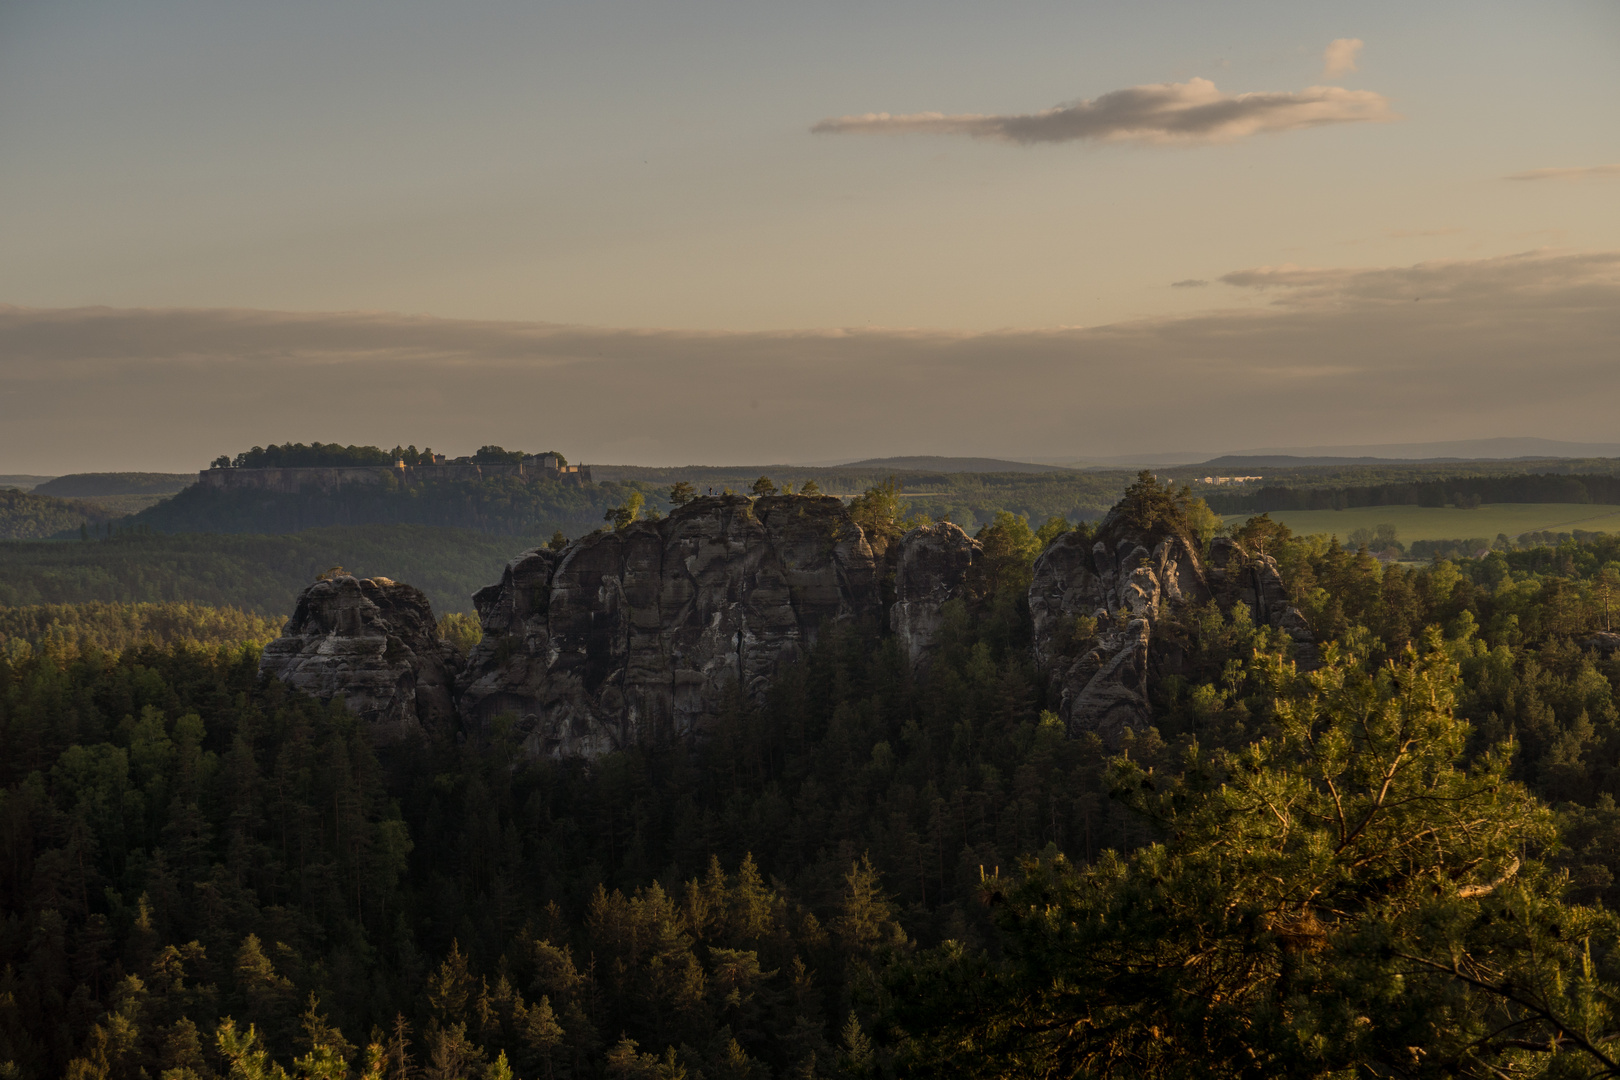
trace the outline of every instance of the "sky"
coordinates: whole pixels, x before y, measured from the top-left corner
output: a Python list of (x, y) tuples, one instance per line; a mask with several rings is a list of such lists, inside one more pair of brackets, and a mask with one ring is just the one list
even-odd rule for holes
[(290, 440), (557, 448), (574, 460), (655, 464), (811, 461), (922, 453), (1082, 459), (1136, 453), (1527, 436), (1614, 442), (1620, 381), (1620, 6), (1606, 0), (1505, 3), (724, 3), (297, 2), (0, 2), (0, 472), (194, 468), (255, 443)]

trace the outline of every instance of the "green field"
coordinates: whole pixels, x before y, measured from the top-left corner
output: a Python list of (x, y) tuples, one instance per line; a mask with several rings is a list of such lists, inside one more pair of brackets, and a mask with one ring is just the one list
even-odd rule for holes
[[(1357, 528), (1375, 529), (1381, 523), (1395, 526), (1398, 540), (1409, 545), (1412, 541), (1481, 538), (1492, 540), (1500, 533), (1513, 537), (1525, 532), (1560, 531), (1620, 532), (1620, 506), (1571, 503), (1565, 504), (1499, 503), (1468, 509), (1407, 506), (1383, 506), (1321, 511), (1273, 511), (1271, 516), (1299, 534), (1333, 534), (1342, 541)], [(1229, 515), (1223, 520), (1241, 523), (1250, 515)]]

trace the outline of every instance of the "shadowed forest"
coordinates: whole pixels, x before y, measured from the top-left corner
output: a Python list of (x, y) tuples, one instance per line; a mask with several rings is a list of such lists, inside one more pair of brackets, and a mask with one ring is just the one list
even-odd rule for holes
[(530, 760), (504, 732), (375, 750), (350, 714), (258, 679), (258, 648), (275, 629), (252, 615), (181, 605), (30, 608), (0, 617), (0, 1059), (7, 1077), (773, 1077), (1141, 1075), (1586, 1075), (1602, 1073), (1612, 1045), (1620, 859), (1620, 670), (1605, 632), (1620, 571), (1620, 537), (1405, 567), (1252, 518), (1238, 536), (1265, 542), (1325, 648), (1322, 668), (1301, 674), (1279, 633), (1208, 606), (1187, 615), (1188, 676), (1158, 682), (1154, 725), (1109, 745), (1064, 731), (1030, 658), (1029, 566), (1063, 522), (1040, 530), (1007, 513), (978, 534), (987, 558), (970, 598), (949, 604), (938, 660), (917, 680), (892, 639), (871, 625), (832, 625), (757, 707), (732, 699), (696, 746), (641, 746), (591, 762)]

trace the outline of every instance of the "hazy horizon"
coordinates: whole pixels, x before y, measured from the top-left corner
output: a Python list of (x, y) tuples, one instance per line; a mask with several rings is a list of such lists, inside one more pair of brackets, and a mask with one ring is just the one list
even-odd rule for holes
[(730, 5), (429, 3), (221, 5), (188, 0), (142, 0), (126, 5), (0, 5), (0, 231), (0, 470), (183, 469), (255, 444), (284, 440), (553, 447), (585, 460), (656, 464), (929, 454), (1047, 459), (1512, 437), (1608, 441), (1620, 385), (1620, 128), (1614, 124), (1620, 8), (1584, 0), (1536, 6), (1373, 3), (1342, 10), (1273, 3), (1104, 5)]

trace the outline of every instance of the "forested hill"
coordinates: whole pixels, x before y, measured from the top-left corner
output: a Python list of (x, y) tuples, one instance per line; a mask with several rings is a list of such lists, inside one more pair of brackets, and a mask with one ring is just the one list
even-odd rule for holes
[(107, 522), (121, 516), (119, 511), (84, 501), (52, 497), (12, 488), (0, 488), (0, 540), (28, 540), (75, 532), (87, 524), (101, 527)]
[(1591, 474), (1533, 473), (1513, 475), (1475, 476), (1447, 476), (1431, 479), (1412, 479), (1354, 486), (1292, 486), (1271, 483), (1243, 490), (1199, 489), (1213, 510), (1224, 514), (1257, 513), (1269, 511), (1350, 509), (1355, 507), (1412, 505), (1429, 507), (1478, 505), (1482, 503), (1575, 503), (1620, 504), (1620, 473)]
[(459, 528), (509, 536), (549, 536), (558, 529), (573, 537), (600, 526), (607, 512), (636, 492), (656, 498), (656, 490), (650, 485), (616, 482), (579, 485), (552, 479), (502, 476), (467, 480), (435, 480), (405, 485), (388, 476), (381, 483), (346, 485), (336, 490), (311, 490), (289, 493), (247, 489), (223, 490), (196, 484), (133, 517), (130, 522), (163, 533), (209, 532), (274, 534), (324, 527), (381, 524), (405, 524)]
[(524, 547), (537, 546), (545, 537), (519, 538), (455, 529), (408, 525), (315, 528), (293, 535), (166, 535), (131, 532), (90, 540), (0, 544), (0, 606), (76, 603), (180, 602), (236, 608), (282, 619), (291, 614), (296, 593), (335, 564), (365, 576), (392, 576), (422, 588), (438, 613), (472, 611), (471, 593), (499, 579), (506, 561)]
[(996, 572), (945, 611), (933, 664), (918, 674), (880, 626), (832, 626), (757, 706), (731, 699), (696, 744), (629, 746), (586, 764), (532, 759), (502, 722), (378, 754), (352, 716), (259, 679), (257, 649), (179, 640), (107, 653), (0, 644), (0, 1072), (13, 1080), (408, 1080), (630, 1080), (925, 1077), (1488, 1077), (1608, 1075), (1620, 1040), (1620, 924), (1620, 709), (1619, 635), (1604, 636), (1619, 540), (1409, 569), (1253, 522), (1324, 645), (1319, 669), (1298, 671), (1277, 632), (1206, 606), (1177, 613), (1181, 676), (1155, 681), (1154, 723), (1107, 745), (1058, 721), (1030, 655), (1030, 533), (1005, 519), (981, 537)]
[(83, 473), (63, 475), (41, 483), (33, 489), (35, 493), (67, 498), (99, 497), (133, 495), (172, 495), (196, 482), (196, 473), (113, 472), (109, 473)]

